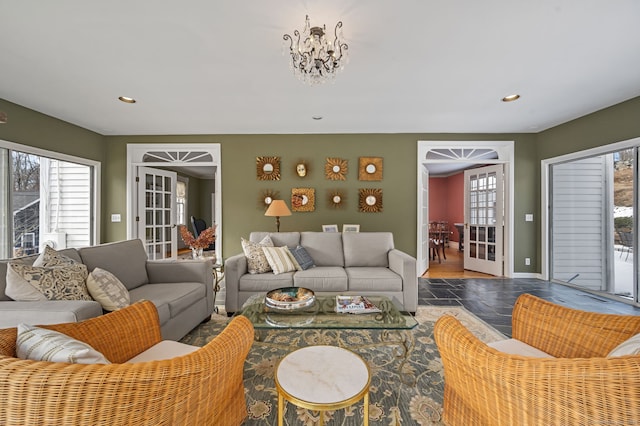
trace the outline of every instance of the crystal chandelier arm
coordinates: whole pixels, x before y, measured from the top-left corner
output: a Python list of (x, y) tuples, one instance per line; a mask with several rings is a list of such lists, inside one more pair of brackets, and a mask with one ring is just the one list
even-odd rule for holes
[(348, 46), (347, 44), (342, 42), (341, 38), (338, 35), (338, 30), (342, 28), (343, 24), (340, 20), (336, 25), (335, 29), (334, 30), (334, 42), (336, 50), (339, 54), (334, 55), (335, 61), (339, 61), (342, 58), (343, 54), (343, 49), (348, 51)]

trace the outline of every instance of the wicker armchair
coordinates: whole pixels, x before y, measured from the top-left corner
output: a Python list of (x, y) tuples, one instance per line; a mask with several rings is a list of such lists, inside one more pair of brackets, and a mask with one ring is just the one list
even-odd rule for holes
[(66, 334), (91, 345), (113, 363), (109, 365), (95, 365), (39, 362), (15, 358), (16, 328), (0, 330), (0, 425), (239, 425), (247, 415), (243, 381), (244, 362), (253, 341), (253, 326), (244, 316), (236, 318), (215, 338), (205, 346), (191, 354), (167, 360), (128, 364), (124, 362), (160, 341), (161, 337), (158, 315), (154, 304), (148, 301), (134, 304), (122, 310), (78, 323), (69, 323), (43, 326)]
[(621, 425), (640, 424), (640, 355), (606, 359), (607, 354), (620, 343), (640, 332), (640, 316), (608, 315), (569, 309), (526, 294), (519, 297), (513, 309), (513, 337), (558, 358), (532, 358), (506, 354), (488, 347), (451, 316), (443, 316), (435, 325), (434, 334), (444, 364), (445, 386), (443, 419), (447, 425)]

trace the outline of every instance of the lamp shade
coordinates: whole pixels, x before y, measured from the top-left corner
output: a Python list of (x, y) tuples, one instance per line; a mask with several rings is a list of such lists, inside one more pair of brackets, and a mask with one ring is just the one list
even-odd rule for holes
[(284, 200), (273, 200), (266, 211), (264, 216), (273, 216), (277, 217), (286, 216), (290, 216), (291, 212), (287, 206)]

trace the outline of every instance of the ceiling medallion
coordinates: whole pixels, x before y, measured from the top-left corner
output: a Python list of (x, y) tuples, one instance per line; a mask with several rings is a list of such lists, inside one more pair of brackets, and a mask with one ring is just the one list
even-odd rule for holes
[(342, 20), (337, 23), (334, 30), (334, 40), (329, 40), (326, 36), (326, 26), (320, 27), (316, 26), (311, 27), (309, 18), (307, 14), (304, 28), (301, 33), (296, 29), (293, 36), (284, 33), (283, 40), (289, 42), (289, 51), (291, 58), (290, 65), (295, 75), (306, 84), (314, 85), (323, 83), (328, 80), (335, 78), (336, 73), (342, 70), (347, 59), (348, 46), (345, 42), (342, 32)]

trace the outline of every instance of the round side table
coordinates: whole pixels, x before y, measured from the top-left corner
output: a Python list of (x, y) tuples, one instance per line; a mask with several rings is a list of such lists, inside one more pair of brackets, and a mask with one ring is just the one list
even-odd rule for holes
[(324, 425), (324, 411), (343, 409), (362, 399), (364, 404), (363, 421), (364, 426), (369, 424), (369, 390), (371, 378), (368, 366), (360, 356), (348, 350), (338, 347), (318, 345), (306, 347), (295, 351), (289, 354), (282, 359), (276, 368), (275, 375), (275, 381), (278, 394), (278, 425), (283, 426), (284, 404), (284, 399), (300, 407), (320, 412), (320, 425)]

